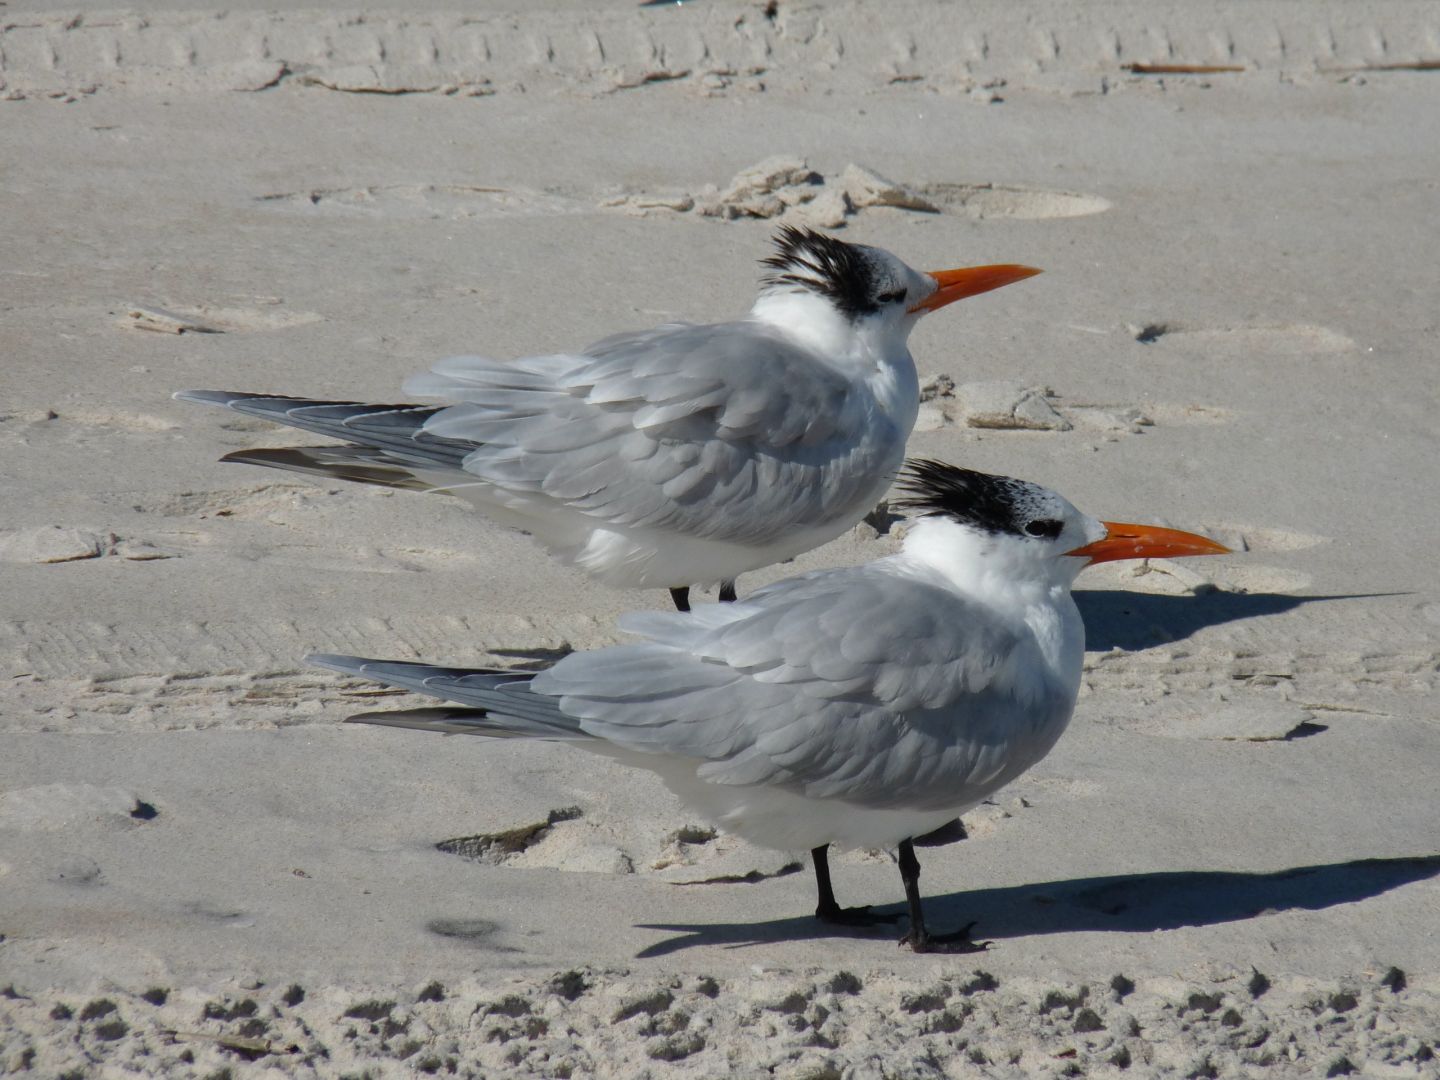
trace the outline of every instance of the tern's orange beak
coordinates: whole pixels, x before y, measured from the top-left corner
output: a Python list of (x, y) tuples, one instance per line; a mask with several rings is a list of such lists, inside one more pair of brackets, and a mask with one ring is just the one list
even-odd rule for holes
[(1183, 531), (1155, 526), (1113, 522), (1103, 522), (1107, 530), (1107, 537), (1065, 553), (1071, 556), (1090, 558), (1091, 564), (1109, 561), (1142, 558), (1171, 558), (1229, 553), (1230, 549), (1205, 537)]
[(929, 274), (938, 284), (936, 291), (910, 309), (910, 313), (922, 313), (936, 310), (955, 301), (986, 292), (1032, 277), (1042, 272), (1037, 268), (1013, 264), (1001, 264), (929, 272)]

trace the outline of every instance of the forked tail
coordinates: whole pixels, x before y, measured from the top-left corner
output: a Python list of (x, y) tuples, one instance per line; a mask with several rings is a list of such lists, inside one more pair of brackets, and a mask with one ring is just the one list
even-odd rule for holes
[(333, 654), (311, 654), (305, 658), (307, 663), (435, 697), (456, 704), (392, 712), (364, 713), (349, 717), (347, 721), (452, 734), (468, 734), (499, 738), (533, 738), (553, 740), (588, 739), (576, 720), (561, 713), (555, 699), (531, 692), (532, 673), (447, 668), (411, 662), (377, 660)]
[(174, 393), (175, 399), (224, 407), (248, 415), (344, 441), (344, 445), (245, 450), (225, 455), (221, 461), (255, 464), (309, 475), (424, 492), (438, 487), (433, 475), (462, 471), (464, 458), (478, 447), (474, 442), (431, 435), (423, 429), (427, 420), (444, 407), (407, 404), (365, 404), (224, 391), (188, 390)]

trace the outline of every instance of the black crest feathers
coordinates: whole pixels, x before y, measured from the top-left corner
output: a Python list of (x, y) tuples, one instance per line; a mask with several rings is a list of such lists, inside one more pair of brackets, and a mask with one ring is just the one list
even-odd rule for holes
[(894, 502), (896, 507), (925, 516), (941, 516), (991, 532), (1024, 535), (1023, 526), (1042, 497), (1040, 489), (1025, 481), (964, 469), (935, 460), (912, 459), (906, 462), (898, 484), (902, 496)]
[(816, 292), (830, 299), (842, 313), (852, 318), (879, 310), (875, 297), (876, 264), (865, 249), (812, 230), (787, 225), (781, 227), (775, 238), (776, 254), (762, 260), (762, 265), (774, 271), (763, 276), (762, 284), (768, 287), (794, 286)]

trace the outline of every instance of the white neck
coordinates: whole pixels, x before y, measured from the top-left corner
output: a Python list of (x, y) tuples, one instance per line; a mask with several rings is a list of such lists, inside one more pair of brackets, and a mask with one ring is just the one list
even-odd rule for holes
[(852, 358), (857, 342), (853, 324), (825, 298), (805, 290), (786, 289), (764, 291), (757, 297), (749, 317), (779, 331), (799, 344), (827, 358), (841, 361)]
[(1084, 626), (1070, 592), (1074, 579), (1086, 563), (1081, 559), (1047, 557), (1037, 554), (1034, 545), (1018, 537), (982, 532), (940, 517), (927, 517), (911, 522), (898, 561), (927, 580), (942, 585), (990, 609), (1017, 630), (1029, 634), (1055, 679), (1073, 694), (1078, 688), (1084, 653)]
[(906, 342), (917, 318), (903, 314), (890, 318), (874, 316), (852, 321), (840, 313), (828, 299), (805, 290), (769, 290), (758, 296), (749, 317), (778, 331), (848, 377), (866, 382), (881, 409), (906, 435), (912, 429), (918, 410), (918, 375)]

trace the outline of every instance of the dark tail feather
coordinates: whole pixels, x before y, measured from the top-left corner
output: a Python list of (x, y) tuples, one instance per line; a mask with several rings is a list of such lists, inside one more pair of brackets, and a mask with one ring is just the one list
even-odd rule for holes
[[(452, 726), (462, 726), (465, 732), (500, 737), (525, 737), (549, 739), (588, 739), (576, 720), (561, 713), (554, 699), (530, 692), (531, 673), (446, 668), (411, 662), (385, 661), (331, 654), (313, 654), (305, 658), (308, 663), (465, 705), (463, 710), (420, 710), (427, 718), (418, 724), (399, 720), (392, 725), (446, 731)], [(388, 714), (381, 713), (352, 718), (374, 724), (374, 717), (389, 715), (408, 717), (408, 713)]]
[(361, 446), (335, 446), (331, 447), (293, 447), (236, 451), (223, 456), (220, 461), (253, 464), (303, 474), (405, 490), (422, 491), (436, 490), (435, 486), (419, 478), (403, 467), (386, 461), (381, 450)]
[(174, 393), (175, 399), (219, 406), (281, 424), (383, 452), (385, 463), (403, 466), (462, 468), (463, 459), (479, 445), (468, 441), (434, 436), (422, 430), (426, 421), (445, 406), (340, 402), (226, 391), (188, 390)]

